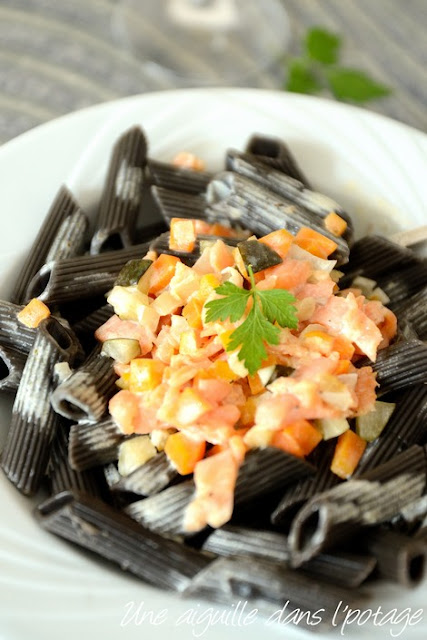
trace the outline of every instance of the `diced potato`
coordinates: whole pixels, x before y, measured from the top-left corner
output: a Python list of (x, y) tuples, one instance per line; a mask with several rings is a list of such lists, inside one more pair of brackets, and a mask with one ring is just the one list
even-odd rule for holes
[(198, 290), (200, 281), (200, 276), (191, 268), (179, 262), (176, 266), (175, 273), (170, 282), (169, 288), (171, 293), (175, 296), (180, 299), (183, 304), (187, 303), (190, 296)]
[(153, 302), (151, 306), (160, 316), (164, 316), (175, 313), (182, 305), (182, 301), (170, 292), (169, 291), (165, 291), (158, 296)]
[(127, 476), (139, 467), (156, 455), (157, 451), (149, 436), (145, 435), (134, 437), (122, 443), (119, 448), (118, 465), (119, 473), (123, 476)]
[(141, 305), (137, 310), (137, 319), (140, 325), (146, 328), (153, 333), (157, 331), (160, 315), (152, 305), (150, 306)]
[(102, 349), (102, 353), (112, 358), (118, 362), (125, 364), (129, 363), (133, 359), (138, 357), (141, 353), (140, 345), (139, 341), (135, 339), (119, 338), (107, 340), (103, 343)]
[(318, 428), (321, 432), (324, 440), (328, 440), (336, 437), (347, 431), (350, 428), (347, 419), (343, 418), (324, 418), (315, 421)]
[(135, 286), (124, 287), (120, 286), (115, 286), (110, 292), (107, 298), (107, 300), (113, 307), (116, 314), (123, 320), (138, 320), (138, 311), (141, 306), (145, 306), (149, 304), (148, 296), (143, 293)]

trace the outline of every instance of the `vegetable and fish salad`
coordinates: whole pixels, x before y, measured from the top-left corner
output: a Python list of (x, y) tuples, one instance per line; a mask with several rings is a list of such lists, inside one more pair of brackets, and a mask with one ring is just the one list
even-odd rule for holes
[[(379, 300), (366, 298), (358, 288), (339, 289), (336, 261), (327, 257), (337, 248), (331, 240), (305, 227), (294, 236), (282, 228), (258, 239), (241, 240), (235, 248), (213, 237), (193, 266), (187, 266), (176, 256), (150, 252), (140, 260), (126, 266), (107, 299), (116, 313), (95, 332), (106, 354), (113, 356), (120, 389), (109, 402), (109, 411), (123, 433), (139, 435), (122, 446), (119, 456), (119, 469), (125, 476), (162, 450), (181, 475), (194, 474), (196, 493), (185, 514), (185, 530), (197, 531), (207, 525), (218, 527), (229, 521), (233, 512), (233, 493), (239, 469), (248, 450), (272, 445), (301, 458), (311, 453), (322, 440), (337, 439), (331, 470), (341, 478), (350, 478), (367, 444), (362, 419), (376, 410), (376, 378), (371, 366), (355, 366), (364, 354), (375, 362), (377, 351), (389, 345), (396, 332), (396, 316)], [(193, 251), (198, 230), (211, 231), (199, 220), (172, 219), (169, 248), (184, 251)], [(358, 418), (362, 426), (356, 432), (350, 428), (349, 419)], [(345, 229), (342, 219), (335, 221), (338, 232)]]

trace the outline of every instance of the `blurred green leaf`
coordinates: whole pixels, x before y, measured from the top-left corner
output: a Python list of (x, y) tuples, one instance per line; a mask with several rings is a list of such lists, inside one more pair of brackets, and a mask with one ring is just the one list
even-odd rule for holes
[(327, 70), (327, 78), (329, 82), (330, 88), (335, 97), (339, 99), (361, 103), (377, 98), (383, 97), (388, 95), (392, 92), (390, 88), (376, 81), (364, 72), (356, 69), (336, 67)]
[(307, 94), (313, 94), (319, 92), (322, 88), (310, 67), (308, 62), (303, 59), (298, 58), (294, 58), (289, 61), (287, 69), (288, 73), (285, 87), (288, 91)]
[(320, 27), (313, 27), (307, 31), (304, 42), (306, 51), (309, 57), (313, 60), (326, 64), (332, 64), (338, 61), (339, 50), (341, 43), (341, 38), (335, 34), (328, 31)]

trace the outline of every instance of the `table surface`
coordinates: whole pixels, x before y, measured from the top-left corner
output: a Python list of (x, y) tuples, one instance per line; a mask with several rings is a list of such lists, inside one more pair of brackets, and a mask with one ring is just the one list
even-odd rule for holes
[[(173, 84), (152, 77), (143, 68), (140, 62), (116, 40), (112, 26), (118, 0), (0, 0), (0, 144), (33, 127), (69, 112), (97, 103), (144, 92), (172, 88)], [(301, 35), (310, 25), (321, 25), (341, 35), (344, 42), (342, 60), (346, 65), (364, 69), (395, 90), (391, 96), (370, 103), (365, 107), (427, 131), (427, 46), (425, 34), (427, 23), (427, 0), (282, 0), (288, 12), (292, 33), (290, 53), (298, 54)], [(254, 76), (249, 86), (280, 89), (283, 83), (283, 70), (277, 67)]]

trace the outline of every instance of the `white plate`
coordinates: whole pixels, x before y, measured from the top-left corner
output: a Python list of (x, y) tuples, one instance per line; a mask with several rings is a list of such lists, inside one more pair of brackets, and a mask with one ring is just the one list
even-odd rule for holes
[[(405, 126), (369, 112), (314, 98), (265, 91), (212, 89), (169, 92), (135, 97), (93, 107), (42, 126), (0, 148), (0, 211), (2, 230), (0, 241), (0, 294), (6, 297), (19, 260), (27, 249), (59, 185), (65, 180), (85, 207), (92, 210), (101, 188), (111, 146), (122, 130), (138, 122), (148, 134), (151, 155), (165, 161), (184, 148), (206, 158), (209, 167), (220, 168), (227, 146), (242, 148), (251, 132), (274, 134), (285, 138), (316, 188), (334, 197), (353, 215), (358, 233), (377, 229), (385, 233), (426, 223), (427, 181), (427, 136)], [(211, 640), (250, 640), (261, 637), (297, 639), (313, 636), (288, 625), (266, 626), (262, 617), (251, 618), (245, 626), (243, 615), (229, 619), (229, 623), (209, 624), (209, 602), (180, 602), (177, 597), (147, 587), (133, 578), (37, 528), (31, 513), (32, 503), (20, 496), (0, 473), (1, 520), (0, 525), (0, 639), (11, 640), (102, 637), (106, 640), (143, 638), (163, 640), (173, 635), (174, 640), (201, 637)], [(409, 606), (413, 613), (427, 605), (427, 584), (408, 592), (386, 584), (376, 591), (375, 599), (366, 606), (387, 612), (395, 608), (401, 613)], [(420, 622), (406, 628), (399, 637), (420, 640), (427, 636), (427, 609)], [(368, 624), (351, 624), (343, 631), (345, 637), (363, 639), (373, 633)], [(9, 405), (3, 398), (1, 408), (0, 449), (7, 430)], [(140, 619), (123, 620), (131, 601), (139, 609)], [(375, 635), (389, 638), (392, 625), (376, 626)], [(396, 635), (404, 628), (402, 623), (393, 628)], [(182, 615), (194, 608), (194, 617)]]

